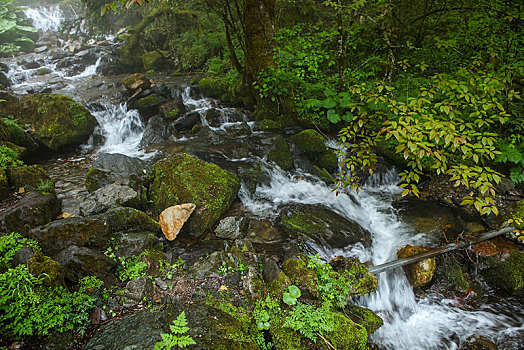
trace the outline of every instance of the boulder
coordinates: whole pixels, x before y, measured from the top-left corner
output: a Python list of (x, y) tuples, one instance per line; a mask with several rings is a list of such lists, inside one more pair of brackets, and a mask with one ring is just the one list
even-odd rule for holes
[[(18, 156), (22, 157), (29, 156), (34, 154), (38, 151), (39, 147), (32, 137), (14, 120), (7, 118), (0, 118), (0, 140), (11, 143), (24, 148), (24, 152), (23, 152)], [(9, 101), (15, 105), (19, 103), (18, 100), (10, 95), (0, 96), (0, 99), (5, 99)], [(3, 114), (0, 110), (0, 116)]]
[(69, 282), (75, 284), (84, 277), (91, 276), (95, 276), (104, 282), (106, 286), (110, 286), (116, 282), (115, 272), (116, 268), (116, 263), (101, 252), (84, 247), (79, 247), (75, 245), (72, 245), (63, 250), (56, 256), (56, 260), (61, 264), (63, 271), (64, 279)]
[(135, 300), (139, 302), (153, 293), (154, 289), (152, 281), (148, 277), (142, 276), (128, 282), (125, 288), (124, 296), (131, 299)]
[(151, 94), (151, 95), (138, 99), (137, 101), (131, 104), (131, 108), (137, 108), (141, 116), (147, 119), (155, 115), (159, 114), (160, 106), (165, 102), (165, 98), (160, 95), (156, 94)]
[(307, 129), (297, 134), (292, 136), (291, 139), (298, 151), (310, 155), (319, 154), (327, 149), (326, 148), (323, 136), (315, 130), (311, 129)]
[(11, 86), (11, 82), (10, 81), (5, 74), (5, 73), (0, 70), (0, 90), (3, 90), (8, 88)]
[(286, 140), (282, 138), (277, 138), (274, 143), (274, 148), (268, 153), (267, 160), (275, 163), (284, 170), (289, 170), (293, 169), (293, 159), (290, 150), (289, 146)]
[(244, 218), (239, 218), (238, 220), (234, 217), (227, 217), (222, 219), (215, 230), (215, 235), (219, 238), (234, 240), (240, 237), (244, 233), (247, 228), (248, 220)]
[(0, 168), (0, 200), (3, 199), (8, 198), (11, 194), (11, 190), (9, 185), (7, 176), (5, 170), (2, 168)]
[(162, 233), (161, 229), (158, 223), (143, 212), (133, 208), (125, 207), (114, 207), (102, 214), (95, 215), (90, 219), (101, 221), (105, 223), (113, 233), (117, 232), (143, 231), (152, 232), (160, 236)]
[(114, 205), (119, 205), (136, 208), (142, 208), (145, 204), (145, 200), (142, 195), (130, 187), (114, 183), (98, 189), (84, 198), (80, 205), (80, 213), (84, 216), (90, 216), (107, 210)]
[(100, 249), (104, 249), (108, 246), (110, 233), (109, 228), (104, 221), (83, 218), (79, 217), (72, 217), (64, 219), (58, 220), (31, 230), (26, 236), (37, 241), (45, 254), (53, 257), (62, 250), (70, 246), (87, 247)]
[(189, 218), (195, 209), (197, 205), (191, 203), (184, 204), (173, 206), (166, 208), (160, 215), (159, 220), (159, 224), (166, 238), (170, 241), (175, 239), (185, 223)]
[(524, 252), (522, 251), (514, 250), (507, 258), (500, 260), (493, 256), (488, 258), (487, 269), (480, 271), (490, 285), (500, 289), (512, 292), (524, 288)]
[(196, 209), (189, 221), (190, 233), (196, 236), (200, 236), (211, 228), (228, 209), (235, 198), (240, 187), (236, 175), (222, 169), (214, 164), (208, 163), (187, 154), (180, 154), (164, 159), (156, 163), (153, 169), (153, 182), (150, 189), (150, 195), (155, 211), (160, 212), (170, 206), (177, 205), (181, 203), (196, 203)]
[(329, 171), (330, 172), (334, 172), (338, 167), (338, 158), (336, 154), (332, 149), (328, 149), (320, 154), (317, 161), (317, 164), (319, 168), (323, 168)]
[(332, 211), (321, 206), (311, 205), (296, 205), (290, 205), (282, 209), (281, 220), (281, 224), (284, 230), (293, 236), (302, 235), (310, 238), (316, 241), (322, 240), (334, 248), (343, 248), (349, 245), (353, 245), (359, 242), (368, 247), (371, 243), (371, 233), (363, 228), (355, 222), (351, 221)]
[(17, 189), (20, 187), (28, 187), (32, 189), (36, 189), (44, 185), (48, 185), (48, 187), (52, 190), (48, 192), (54, 192), (54, 182), (41, 166), (37, 165), (32, 165), (28, 166), (9, 167), (7, 170), (7, 174), (9, 181), (10, 186), (15, 189)]
[[(436, 261), (434, 257), (433, 257), (405, 266), (404, 270), (408, 279), (408, 280), (413, 287), (421, 287), (426, 285), (432, 280), (434, 273), (436, 269)], [(408, 244), (403, 248), (397, 251), (397, 258), (400, 259), (405, 258), (431, 250), (427, 247), (417, 246), (412, 246)]]
[(142, 59), (143, 64), (146, 71), (152, 70), (158, 72), (167, 70), (171, 69), (175, 66), (173, 61), (168, 59), (169, 51), (156, 50), (149, 52), (143, 54)]
[(80, 145), (88, 139), (97, 124), (95, 117), (83, 106), (77, 103), (69, 97), (63, 95), (47, 94), (30, 94), (22, 96), (20, 101), (12, 100), (8, 100), (3, 107), (6, 112), (14, 116), (22, 124), (30, 124), (34, 131), (33, 136), (38, 143), (47, 148), (54, 151), (60, 150), (66, 147), (72, 147)]
[(136, 190), (144, 191), (148, 186), (148, 176), (147, 165), (143, 160), (116, 153), (115, 154), (102, 153), (98, 157), (86, 175), (86, 188), (89, 192), (93, 192), (102, 187), (115, 183), (128, 186)]
[(173, 122), (173, 126), (177, 131), (182, 132), (187, 132), (192, 130), (194, 126), (200, 123), (201, 121), (200, 114), (197, 112), (191, 112), (186, 115), (180, 117)]
[(115, 238), (114, 242), (114, 246), (119, 248), (114, 250), (116, 256), (121, 257), (128, 258), (132, 256), (137, 256), (144, 252), (152, 247), (155, 241), (155, 234), (151, 232), (137, 231), (132, 231), (130, 232), (118, 232), (113, 235)]
[(0, 230), (4, 232), (17, 232), (22, 234), (26, 234), (32, 229), (39, 226), (44, 225), (55, 219), (61, 212), (61, 207), (60, 202), (55, 194), (43, 194), (39, 192), (30, 192), (13, 205), (1, 212), (0, 213)]
[(182, 100), (178, 100), (170, 101), (166, 102), (160, 106), (160, 114), (163, 118), (171, 120), (174, 120), (183, 115), (187, 112), (187, 108), (184, 104)]
[(172, 134), (171, 129), (172, 129), (168, 121), (159, 116), (152, 116), (148, 121), (146, 126), (140, 143), (140, 147), (145, 147), (163, 144), (169, 139)]
[(148, 89), (151, 85), (151, 80), (144, 75), (146, 74), (140, 73), (135, 73), (125, 78), (121, 81), (125, 88), (133, 92), (140, 90), (144, 91)]

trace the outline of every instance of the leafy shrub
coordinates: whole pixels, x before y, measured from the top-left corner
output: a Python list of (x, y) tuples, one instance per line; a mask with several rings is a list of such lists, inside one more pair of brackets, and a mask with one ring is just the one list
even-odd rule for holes
[(6, 146), (0, 146), (0, 168), (5, 169), (9, 167), (23, 165), (22, 161), (19, 160), (16, 152), (10, 148)]

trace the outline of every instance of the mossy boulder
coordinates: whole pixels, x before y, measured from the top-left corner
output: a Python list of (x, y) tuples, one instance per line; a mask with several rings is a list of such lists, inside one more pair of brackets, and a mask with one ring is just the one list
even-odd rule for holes
[(270, 320), (270, 327), (269, 331), (271, 335), (272, 340), (277, 350), (300, 350), (304, 348), (301, 343), (301, 337), (298, 333), (287, 327), (283, 327), (284, 320), (281, 316)]
[(48, 223), (56, 218), (60, 214), (61, 210), (60, 200), (53, 194), (43, 194), (39, 192), (30, 192), (22, 197), (19, 201), (9, 207), (0, 213), (0, 230), (4, 232), (16, 232), (23, 234), (34, 228)]
[(437, 264), (437, 275), (441, 278), (455, 290), (464, 293), (467, 291), (470, 285), (468, 281), (465, 277), (462, 269), (460, 265), (453, 259), (448, 258), (444, 256)]
[(131, 231), (141, 231), (152, 232), (159, 236), (163, 236), (161, 229), (158, 223), (140, 210), (128, 207), (115, 207), (110, 209), (106, 212), (92, 217), (94, 219), (99, 220), (103, 220), (112, 233), (124, 231), (128, 232)]
[(274, 120), (268, 119), (262, 119), (258, 125), (258, 129), (262, 131), (273, 131), (281, 129), (281, 126), (279, 122)]
[(276, 163), (280, 167), (285, 170), (289, 170), (293, 169), (293, 161), (289, 146), (286, 140), (282, 138), (277, 138), (274, 143), (274, 147), (269, 153), (266, 160)]
[(43, 277), (44, 285), (50, 287), (56, 287), (63, 284), (62, 272), (60, 264), (49, 257), (45, 255), (38, 251), (37, 250), (31, 259), (28, 264), (28, 268), (31, 274), (38, 277)]
[(334, 150), (330, 149), (328, 149), (320, 154), (317, 161), (317, 165), (321, 168), (324, 168), (330, 172), (334, 172), (338, 167), (338, 158)]
[(4, 169), (0, 168), (0, 199), (4, 199), (9, 197), (11, 193), (11, 192), (6, 173)]
[(136, 102), (132, 103), (132, 107), (138, 109), (141, 115), (146, 118), (149, 118), (160, 113), (160, 106), (166, 101), (165, 98), (157, 94), (153, 94), (139, 99)]
[(308, 262), (308, 258), (302, 257), (304, 258), (290, 259), (286, 260), (282, 266), (282, 269), (286, 276), (288, 276), (293, 284), (300, 288), (303, 292), (307, 291), (311, 296), (315, 297), (319, 297), (319, 293), (318, 289), (316, 285), (316, 273), (311, 269), (307, 267)]
[(7, 174), (9, 181), (10, 186), (15, 189), (18, 189), (20, 187), (28, 187), (32, 189), (36, 189), (45, 186), (50, 193), (54, 193), (55, 189), (54, 182), (50, 177), (40, 165), (27, 165), (25, 166), (9, 167), (7, 170)]
[(488, 259), (492, 266), (482, 273), (489, 284), (501, 289), (509, 291), (516, 291), (522, 289), (524, 286), (524, 251), (514, 251), (504, 261), (500, 261), (494, 256), (488, 258)]
[(378, 316), (371, 310), (366, 308), (355, 305), (348, 305), (344, 310), (346, 314), (352, 321), (361, 325), (364, 327), (369, 335), (375, 332), (379, 328), (383, 325), (383, 320)]
[(364, 326), (356, 323), (340, 313), (336, 313), (334, 321), (335, 329), (331, 332), (325, 334), (326, 339), (333, 345), (335, 349), (365, 350), (366, 349), (368, 334)]
[(24, 124), (30, 124), (34, 132), (33, 136), (36, 141), (43, 146), (51, 150), (56, 151), (63, 149), (65, 147), (72, 147), (77, 146), (86, 141), (98, 123), (95, 118), (86, 108), (67, 96), (51, 94), (30, 94), (22, 97), (20, 102), (8, 102), (6, 108), (9, 113), (16, 117), (18, 122)]
[(130, 75), (125, 78), (121, 81), (125, 88), (133, 92), (139, 89), (144, 90), (148, 89), (151, 85), (151, 80), (144, 75), (146, 74), (140, 73), (137, 73)]
[(292, 142), (294, 143), (298, 151), (308, 155), (316, 155), (325, 152), (326, 148), (323, 136), (315, 130), (311, 129), (307, 129), (291, 137)]
[(168, 59), (169, 53), (168, 51), (157, 50), (149, 52), (143, 54), (142, 59), (143, 64), (146, 71), (150, 71), (152, 70), (157, 72), (164, 71), (174, 68), (174, 62)]
[(378, 284), (378, 280), (376, 276), (372, 274), (364, 264), (359, 261), (361, 260), (354, 258), (347, 258), (339, 256), (332, 259), (329, 264), (333, 267), (332, 277), (338, 279), (338, 276), (344, 276), (349, 283), (347, 287), (350, 291), (352, 297), (360, 296), (372, 293), (376, 291)]
[(353, 245), (359, 242), (368, 247), (371, 243), (371, 233), (363, 228), (355, 222), (351, 221), (332, 211), (321, 206), (311, 205), (297, 205), (288, 206), (282, 209), (281, 224), (284, 230), (293, 236), (305, 236), (317, 241), (326, 242), (334, 248), (343, 248), (349, 245)]
[(214, 164), (208, 163), (184, 153), (157, 162), (153, 169), (153, 179), (150, 191), (150, 195), (155, 211), (158, 213), (170, 206), (186, 203), (195, 203), (197, 208), (188, 222), (191, 234), (199, 236), (209, 230), (220, 218), (226, 212), (237, 195), (240, 185), (236, 175), (222, 169)]
[(10, 142), (6, 141), (0, 141), (0, 147), (3, 146), (8, 148), (15, 152), (18, 158), (19, 159), (25, 157), (27, 154), (27, 150), (25, 147), (19, 146)]
[[(37, 152), (39, 148), (38, 144), (34, 141), (32, 137), (14, 120), (9, 118), (0, 118), (0, 140), (13, 144), (17, 146), (25, 148), (25, 151), (18, 156), (22, 157), (29, 156)], [(11, 104), (17, 105), (19, 101), (15, 99), (11, 100)]]
[(106, 286), (110, 286), (117, 282), (115, 274), (116, 268), (116, 263), (100, 251), (91, 249), (86, 247), (80, 247), (73, 245), (63, 250), (56, 256), (56, 260), (61, 264), (63, 271), (64, 278), (68, 283), (77, 284), (80, 279), (89, 276), (95, 276), (104, 282)]

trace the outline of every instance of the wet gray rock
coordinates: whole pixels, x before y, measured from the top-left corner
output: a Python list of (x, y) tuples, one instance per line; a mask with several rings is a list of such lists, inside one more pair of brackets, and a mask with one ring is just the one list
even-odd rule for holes
[(10, 81), (4, 73), (5, 72), (0, 71), (0, 89), (5, 89), (11, 86), (11, 82)]
[(0, 213), (0, 230), (4, 232), (17, 232), (21, 234), (26, 234), (32, 229), (39, 226), (44, 225), (53, 220), (61, 213), (61, 204), (55, 194), (43, 194), (39, 192), (30, 192), (13, 205)]
[(12, 260), (11, 263), (12, 266), (15, 267), (22, 264), (27, 265), (35, 254), (32, 248), (30, 247), (23, 247), (16, 252), (15, 255)]
[(355, 222), (351, 221), (332, 211), (321, 206), (295, 204), (297, 205), (290, 205), (282, 209), (281, 221), (281, 225), (283, 229), (293, 236), (306, 236), (316, 241), (321, 244), (325, 242), (334, 248), (341, 248), (358, 243), (368, 246), (371, 244), (371, 233), (363, 228)]
[(107, 211), (107, 212), (93, 216), (91, 219), (101, 220), (108, 226), (111, 232), (126, 232), (135, 230), (138, 231), (143, 231), (152, 232), (159, 236), (163, 236), (161, 229), (158, 223), (142, 212), (136, 209), (128, 207), (113, 207)]
[(169, 285), (160, 278), (158, 277), (154, 279), (155, 284), (162, 290), (167, 290)]
[(262, 169), (261, 164), (257, 162), (256, 164), (250, 164), (243, 166), (238, 167), (238, 176), (245, 186), (245, 189), (252, 195), (256, 190), (256, 188), (262, 176)]
[(73, 245), (60, 252), (56, 257), (56, 261), (60, 263), (62, 267), (65, 280), (75, 284), (82, 278), (88, 276), (95, 276), (106, 283), (106, 287), (116, 282), (116, 278), (114, 273), (116, 268), (116, 263), (102, 253), (98, 251), (84, 247), (80, 247)]
[(186, 114), (187, 110), (187, 108), (184, 104), (181, 98), (180, 100), (169, 101), (163, 104), (160, 108), (160, 115), (164, 118), (172, 120)]
[(146, 163), (140, 159), (131, 157), (121, 154), (116, 154), (101, 153), (93, 164), (86, 177), (86, 187), (89, 192), (93, 192), (100, 188), (108, 185), (112, 183), (117, 183), (122, 185), (126, 185), (136, 190), (146, 190), (148, 181), (148, 168)]
[(497, 192), (503, 194), (507, 194), (515, 189), (516, 185), (511, 179), (504, 177), (502, 177), (499, 183), (494, 185)]
[(215, 235), (219, 238), (234, 240), (241, 236), (245, 231), (247, 227), (248, 223), (247, 219), (243, 218), (239, 218), (238, 220), (234, 217), (227, 217), (222, 219), (215, 230)]
[(75, 217), (55, 221), (31, 230), (26, 236), (37, 241), (45, 254), (54, 257), (61, 251), (69, 246), (88, 247), (100, 249), (104, 249), (107, 247), (110, 233), (109, 228), (104, 221)]
[(172, 134), (171, 130), (170, 123), (161, 117), (159, 116), (154, 116), (149, 119), (143, 134), (140, 144), (141, 147), (144, 147), (161, 144), (167, 141)]
[(201, 122), (200, 115), (198, 112), (190, 112), (190, 113), (179, 118), (173, 122), (173, 126), (177, 131), (182, 132), (186, 132), (191, 131), (193, 127)]
[(128, 258), (132, 256), (136, 256), (148, 249), (152, 247), (155, 240), (155, 234), (150, 232), (123, 232), (119, 233), (115, 233), (114, 236), (116, 236), (115, 245), (119, 247), (115, 252), (116, 256)]
[(153, 293), (154, 289), (152, 282), (148, 277), (142, 276), (128, 282), (125, 289), (125, 297), (138, 301), (141, 301), (149, 296)]
[(197, 279), (211, 277), (218, 277), (220, 276), (218, 272), (221, 265), (224, 260), (223, 252), (214, 252), (203, 259), (198, 261), (191, 267), (190, 271), (192, 276)]
[(140, 208), (144, 205), (143, 198), (140, 193), (128, 186), (127, 186), (114, 183), (107, 186), (100, 188), (86, 197), (84, 199), (80, 205), (80, 213), (84, 216), (90, 216), (107, 210), (114, 205), (119, 205), (136, 208)]
[(276, 279), (277, 279), (281, 271), (276, 262), (274, 258), (270, 257), (266, 261), (264, 265), (264, 268), (262, 273), (264, 281), (268, 286)]

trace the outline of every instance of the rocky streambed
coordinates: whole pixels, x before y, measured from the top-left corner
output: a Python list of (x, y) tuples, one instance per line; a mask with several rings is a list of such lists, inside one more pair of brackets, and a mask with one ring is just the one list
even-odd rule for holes
[[(371, 276), (363, 264), (376, 265), (396, 258), (397, 251), (407, 245), (432, 247), (489, 229), (484, 221), (454, 206), (443, 206), (429, 196), (422, 199), (401, 199), (395, 168), (384, 161), (383, 170), (367, 179), (361, 192), (334, 194), (333, 176), (338, 170), (335, 141), (311, 129), (282, 125), (272, 120), (254, 121), (249, 112), (205, 96), (189, 77), (175, 77), (165, 74), (123, 74), (117, 59), (118, 39), (110, 38), (90, 45), (63, 41), (55, 32), (43, 32), (34, 52), (5, 62), (11, 90), (2, 93), (2, 142), (35, 166), (9, 166), (2, 175), (4, 201), (0, 215), (1, 232), (15, 231), (38, 242), (44, 254), (60, 264), (57, 282), (75, 290), (81, 277), (96, 276), (106, 284), (91, 315), (90, 335), (78, 340), (73, 332), (43, 340), (37, 345), (29, 342), (21, 347), (108, 349), (151, 349), (181, 311), (185, 311), (192, 338), (199, 349), (262, 348), (270, 343), (277, 349), (358, 349), (368, 346), (384, 349), (517, 349), (523, 347), (522, 276), (523, 253), (520, 247), (503, 237), (453, 254), (444, 255), (407, 273), (401, 270)], [(325, 340), (312, 341), (297, 329), (284, 327), (286, 311), (294, 310), (281, 299), (291, 285), (298, 287), (304, 308), (318, 306), (325, 298), (343, 295), (351, 304), (334, 312), (335, 327), (322, 333)], [(192, 202), (196, 207), (173, 240), (167, 240), (158, 221), (164, 208)], [(516, 188), (507, 196), (523, 195)], [(325, 286), (342, 280), (343, 286)]]

